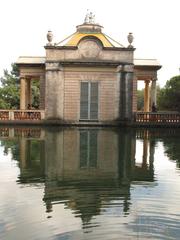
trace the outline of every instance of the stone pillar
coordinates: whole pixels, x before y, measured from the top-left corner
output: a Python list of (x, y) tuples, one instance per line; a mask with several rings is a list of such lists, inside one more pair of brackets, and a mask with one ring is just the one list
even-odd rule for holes
[(117, 110), (117, 119), (122, 119), (123, 117), (122, 108), (123, 110), (123, 103), (124, 95), (123, 97), (124, 93), (123, 91), (124, 85), (124, 81), (125, 83), (124, 76), (122, 70), (123, 70), (123, 66), (121, 65), (119, 65), (116, 70), (117, 74), (117, 82), (118, 94), (117, 99), (118, 97)]
[(26, 81), (25, 77), (21, 77), (20, 80), (20, 109), (22, 110), (26, 108)]
[(60, 63), (46, 63), (46, 91), (45, 89), (46, 94), (45, 105), (46, 105), (45, 112), (45, 119), (58, 120), (63, 120), (64, 116), (64, 73), (62, 67), (58, 64)]
[(156, 80), (152, 80), (151, 87), (151, 107), (154, 101), (155, 105), (157, 104), (156, 99)]
[(133, 85), (132, 100), (132, 110), (133, 112), (137, 112), (137, 82), (138, 80), (136, 76), (134, 74)]
[(40, 109), (45, 109), (45, 77), (46, 76), (42, 75), (40, 77)]
[(26, 80), (26, 107), (25, 105), (26, 109), (29, 103), (31, 105), (32, 104), (32, 100), (31, 85), (31, 79), (30, 78)]
[(132, 99), (133, 91), (133, 81), (134, 75), (133, 73), (134, 69), (133, 65), (126, 65), (124, 66), (125, 78), (125, 82), (124, 86), (125, 90), (124, 97), (124, 119), (130, 121), (132, 120), (132, 103), (133, 97)]
[(149, 112), (149, 108), (150, 98), (149, 89), (149, 85), (150, 81), (148, 80), (145, 81), (144, 97), (144, 112)]

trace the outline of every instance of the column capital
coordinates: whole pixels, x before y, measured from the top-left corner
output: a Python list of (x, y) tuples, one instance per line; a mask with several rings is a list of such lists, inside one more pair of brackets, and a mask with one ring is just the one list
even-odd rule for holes
[(42, 79), (45, 79), (45, 74), (41, 74), (39, 77), (40, 81)]
[(63, 71), (63, 69), (62, 65), (58, 62), (46, 62), (46, 71)]
[(116, 69), (116, 72), (122, 72), (123, 70), (123, 66), (122, 65), (118, 65)]
[(30, 80), (32, 79), (32, 76), (28, 75), (22, 75), (22, 73), (19, 77), (20, 81), (21, 79)]
[(144, 80), (144, 83), (148, 85), (149, 85), (149, 84), (151, 80)]
[(132, 64), (128, 64), (130, 65), (124, 65), (124, 69), (122, 69), (126, 72), (134, 72), (134, 65)]

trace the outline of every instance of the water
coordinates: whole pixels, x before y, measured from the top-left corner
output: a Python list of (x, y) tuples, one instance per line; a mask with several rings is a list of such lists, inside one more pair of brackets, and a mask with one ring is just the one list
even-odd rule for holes
[(42, 240), (51, 239), (56, 240), (60, 239), (64, 240), (101, 239), (106, 240), (123, 239), (180, 239), (180, 234), (180, 150), (180, 133), (178, 129), (149, 130), (88, 128), (49, 128), (45, 129), (35, 128), (0, 128), (0, 240)]

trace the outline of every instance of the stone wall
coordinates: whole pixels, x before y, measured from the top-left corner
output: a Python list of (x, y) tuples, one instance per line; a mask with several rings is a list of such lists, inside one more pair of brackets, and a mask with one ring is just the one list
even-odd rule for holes
[(119, 116), (117, 111), (118, 107), (118, 97), (117, 90), (118, 86), (117, 79), (117, 74), (114, 69), (101, 69), (103, 68), (78, 68), (70, 69), (66, 68), (64, 74), (65, 78), (64, 79), (64, 119), (74, 121), (72, 120), (79, 121), (80, 117), (80, 85), (81, 81), (90, 81), (99, 82), (99, 121), (105, 121), (114, 120)]
[(117, 50), (109, 48), (102, 48), (98, 49), (98, 47), (93, 53), (93, 55), (89, 55), (91, 54), (82, 46), (82, 49), (81, 49), (77, 47), (65, 47), (67, 48), (59, 47), (52, 47), (46, 48), (46, 61), (74, 61), (88, 59), (93, 59), (97, 61), (117, 61), (121, 62), (132, 63), (133, 61), (133, 50), (131, 49), (124, 48)]

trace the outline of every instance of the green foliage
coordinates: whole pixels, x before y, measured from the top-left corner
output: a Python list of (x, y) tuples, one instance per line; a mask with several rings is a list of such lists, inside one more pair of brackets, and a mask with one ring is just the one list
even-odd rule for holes
[(158, 105), (161, 110), (178, 111), (180, 111), (180, 75), (172, 78), (168, 81), (167, 82), (164, 88), (161, 89), (158, 98)]
[[(18, 68), (16, 64), (12, 64), (11, 66), (12, 68), (10, 72), (8, 70), (4, 70), (4, 76), (0, 78), (1, 85), (0, 88), (0, 109), (19, 109), (20, 105), (20, 90), (19, 73)], [(40, 93), (39, 88), (39, 82), (38, 80), (34, 80), (31, 82), (32, 98), (32, 107), (34, 108), (38, 108), (39, 106)]]
[(144, 89), (140, 90), (137, 90), (137, 110), (139, 111), (143, 111), (144, 105)]
[(16, 65), (14, 64), (12, 64), (12, 69), (9, 73), (8, 70), (4, 70), (4, 76), (0, 78), (1, 85), (0, 90), (0, 109), (18, 109), (19, 107), (19, 97), (20, 93), (19, 88), (20, 90), (19, 79), (19, 73)]
[(32, 107), (36, 109), (37, 108), (39, 108), (40, 102), (40, 90), (39, 81), (37, 80), (33, 80), (31, 84), (32, 96)]

